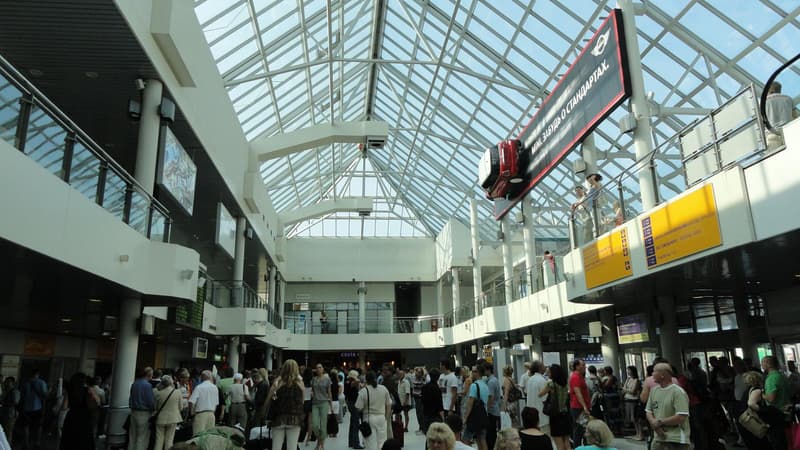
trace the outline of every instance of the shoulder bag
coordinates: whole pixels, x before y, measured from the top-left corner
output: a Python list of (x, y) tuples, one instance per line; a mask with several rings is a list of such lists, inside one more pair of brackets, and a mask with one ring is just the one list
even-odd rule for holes
[[(755, 436), (760, 439), (766, 436), (769, 426), (765, 420), (754, 410), (748, 406), (746, 410), (739, 416), (738, 421), (742, 426), (744, 428)], [(752, 388), (748, 393), (748, 399), (753, 390)], [(762, 403), (758, 406), (764, 406), (763, 398), (762, 396)]]
[(487, 428), (488, 422), (488, 415), (483, 401), (480, 396), (480, 385), (476, 382), (473, 384), (475, 385), (477, 394), (471, 410), (467, 420), (466, 426), (469, 431), (475, 433)]
[(519, 388), (510, 377), (506, 377), (510, 383), (510, 385), (507, 402), (512, 403), (519, 401), (523, 396), (522, 392)]
[(163, 409), (176, 389), (174, 387), (173, 389), (169, 394), (162, 404), (159, 408), (155, 415), (149, 417), (148, 422), (151, 429), (154, 429), (156, 425), (157, 419), (160, 413)]
[(360, 432), (365, 438), (369, 437), (372, 433), (371, 426), (367, 420), (369, 413), (369, 392), (368, 387), (364, 387), (367, 395), (367, 405), (363, 412), (365, 412), (362, 416), (362, 420), (358, 427)]
[(552, 381), (548, 384), (550, 389), (548, 395), (543, 404), (542, 412), (549, 417), (553, 417), (559, 414), (560, 410), (558, 403), (558, 392), (556, 386)]

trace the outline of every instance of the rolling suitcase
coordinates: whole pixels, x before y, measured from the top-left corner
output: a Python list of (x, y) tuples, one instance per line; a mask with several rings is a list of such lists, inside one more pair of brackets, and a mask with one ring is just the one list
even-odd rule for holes
[(339, 427), (338, 418), (336, 414), (332, 413), (328, 415), (327, 422), (327, 431), (329, 436), (336, 437), (339, 431)]
[(404, 445), (404, 426), (402, 420), (392, 420), (392, 428), (393, 438), (399, 442), (401, 447), (405, 446)]

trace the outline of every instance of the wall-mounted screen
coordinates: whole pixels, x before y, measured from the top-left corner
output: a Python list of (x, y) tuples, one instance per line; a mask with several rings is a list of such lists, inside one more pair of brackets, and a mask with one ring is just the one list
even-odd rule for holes
[(208, 355), (208, 340), (204, 338), (196, 337), (193, 341), (193, 347), (192, 352), (193, 358), (202, 359), (206, 359)]
[(157, 181), (177, 202), (188, 214), (192, 216), (195, 193), (197, 168), (193, 161), (168, 126), (163, 128), (161, 156), (159, 166)]
[(236, 226), (236, 220), (229, 212), (221, 202), (219, 202), (217, 210), (216, 232), (215, 243), (228, 253), (233, 259), (235, 256)]
[(636, 314), (617, 318), (617, 327), (619, 343), (622, 344), (629, 344), (645, 342), (649, 342), (649, 337), (648, 324), (644, 314)]

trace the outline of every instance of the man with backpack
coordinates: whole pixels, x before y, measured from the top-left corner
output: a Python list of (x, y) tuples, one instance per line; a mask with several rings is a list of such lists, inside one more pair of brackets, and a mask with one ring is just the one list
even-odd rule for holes
[(22, 412), (24, 424), (24, 434), (25, 448), (39, 448), (41, 443), (42, 420), (45, 412), (45, 405), (48, 389), (46, 382), (40, 378), (40, 373), (38, 369), (34, 369), (32, 376), (22, 387), (21, 392), (21, 398)]
[(489, 388), (484, 378), (486, 374), (485, 366), (479, 363), (472, 371), (473, 382), (470, 386), (465, 412), (464, 421), (465, 427), (462, 437), (464, 443), (469, 444), (474, 438), (477, 442), (478, 450), (488, 450), (488, 446), (486, 438), (488, 426), (490, 426), (486, 408), (489, 401)]

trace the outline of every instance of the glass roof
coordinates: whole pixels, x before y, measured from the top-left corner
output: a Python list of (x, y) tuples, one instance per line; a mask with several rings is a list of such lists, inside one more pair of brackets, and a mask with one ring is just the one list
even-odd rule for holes
[[(194, 7), (247, 139), (254, 140), (329, 122), (372, 120), (388, 122), (389, 134), (385, 148), (369, 151), (364, 159), (355, 144), (336, 144), (308, 150), (262, 163), (261, 171), (269, 195), (279, 213), (333, 198), (360, 196), (374, 198), (374, 212), (369, 218), (352, 213), (334, 213), (290, 226), (286, 236), (337, 236), (344, 237), (435, 236), (452, 216), (469, 226), (470, 198), (479, 199), (482, 239), (494, 239), (498, 226), (492, 217), (492, 206), (477, 186), (477, 163), (485, 148), (503, 139), (516, 136), (616, 3), (604, 0), (546, 1), (433, 0), (423, 1), (377, 0), (321, 1), (197, 0)], [(797, 51), (800, 5), (795, 1), (672, 0), (668, 2), (645, 2), (637, 21), (646, 90), (656, 105), (681, 108), (715, 108), (752, 82), (760, 90), (767, 77)], [(535, 232), (539, 238), (566, 239), (573, 186), (579, 181), (570, 169), (579, 155), (575, 150), (529, 195), (537, 209)], [(635, 162), (631, 137), (619, 131), (618, 121), (629, 112), (627, 102), (597, 128), (595, 135), (600, 173), (612, 178)], [(681, 192), (685, 187), (678, 153), (661, 155), (658, 168), (662, 191)], [(690, 115), (652, 116), (654, 145), (664, 142), (697, 117)], [(796, 98), (800, 88), (800, 71), (795, 65), (780, 76), (785, 91)]]

